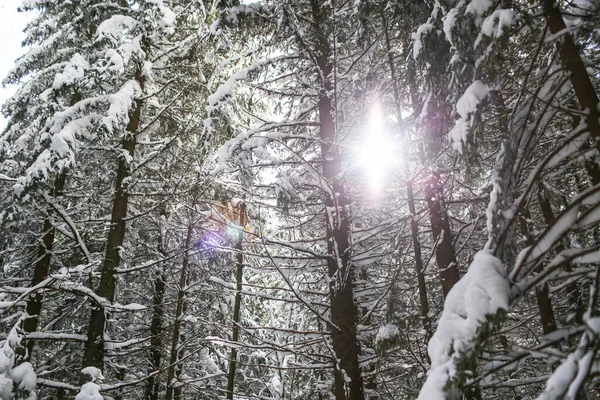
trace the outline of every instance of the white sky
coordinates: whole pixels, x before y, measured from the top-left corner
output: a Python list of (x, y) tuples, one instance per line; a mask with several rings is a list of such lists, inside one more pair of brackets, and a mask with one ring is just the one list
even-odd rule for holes
[[(21, 47), (21, 42), (24, 37), (23, 30), (29, 18), (26, 13), (17, 13), (17, 7), (21, 4), (21, 0), (0, 0), (0, 81), (5, 77), (14, 64), (15, 59), (22, 55), (24, 51)], [(12, 85), (4, 89), (0, 84), (0, 105), (15, 92), (16, 86)], [(0, 113), (0, 133), (6, 125), (6, 122)]]

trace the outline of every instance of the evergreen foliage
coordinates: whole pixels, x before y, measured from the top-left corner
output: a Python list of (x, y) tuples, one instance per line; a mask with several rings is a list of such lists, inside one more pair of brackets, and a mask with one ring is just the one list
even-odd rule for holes
[(540, 398), (545, 399), (593, 399), (598, 393), (600, 243), (600, 101), (600, 3), (596, 0), (556, 1), (426, 0), (340, 2), (316, 0), (247, 2), (190, 0), (24, 0), (20, 10), (29, 14), (24, 51), (2, 83), (17, 89), (1, 109), (9, 122), (0, 135), (0, 333), (0, 399), (290, 399), (307, 400)]

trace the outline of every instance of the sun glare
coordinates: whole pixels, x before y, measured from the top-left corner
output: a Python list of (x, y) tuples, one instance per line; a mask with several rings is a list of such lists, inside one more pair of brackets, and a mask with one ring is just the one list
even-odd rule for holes
[(364, 131), (362, 135), (362, 140), (357, 150), (359, 162), (367, 183), (372, 192), (377, 193), (384, 189), (387, 176), (391, 167), (394, 162), (395, 146), (385, 127), (385, 118), (383, 113), (379, 104), (375, 104), (370, 111)]

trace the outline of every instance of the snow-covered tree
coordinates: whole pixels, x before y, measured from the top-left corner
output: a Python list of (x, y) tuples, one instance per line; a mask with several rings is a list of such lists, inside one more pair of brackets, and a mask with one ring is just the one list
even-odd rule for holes
[(1, 277), (0, 398), (149, 399), (224, 398), (315, 399), (506, 398), (592, 398), (597, 395), (598, 299), (598, 126), (598, 1), (512, 1), (464, 0), (331, 2), (315, 0), (266, 2), (150, 0), (79, 1), (26, 0), (22, 9), (33, 11), (25, 42), (29, 49), (3, 81), (19, 88), (2, 108), (10, 123), (0, 136), (0, 249)]

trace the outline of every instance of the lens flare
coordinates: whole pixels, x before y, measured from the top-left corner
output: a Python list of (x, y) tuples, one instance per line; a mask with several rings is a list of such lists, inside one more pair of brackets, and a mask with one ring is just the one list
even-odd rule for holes
[(369, 114), (368, 120), (361, 144), (358, 148), (358, 157), (360, 166), (364, 173), (367, 184), (372, 192), (379, 193), (384, 189), (389, 170), (394, 162), (395, 150), (395, 145), (385, 127), (385, 118), (383, 113), (379, 104), (374, 104)]
[(200, 240), (195, 244), (199, 249), (214, 250), (221, 248), (226, 244), (226, 240), (222, 235), (217, 232), (213, 231), (206, 231)]

